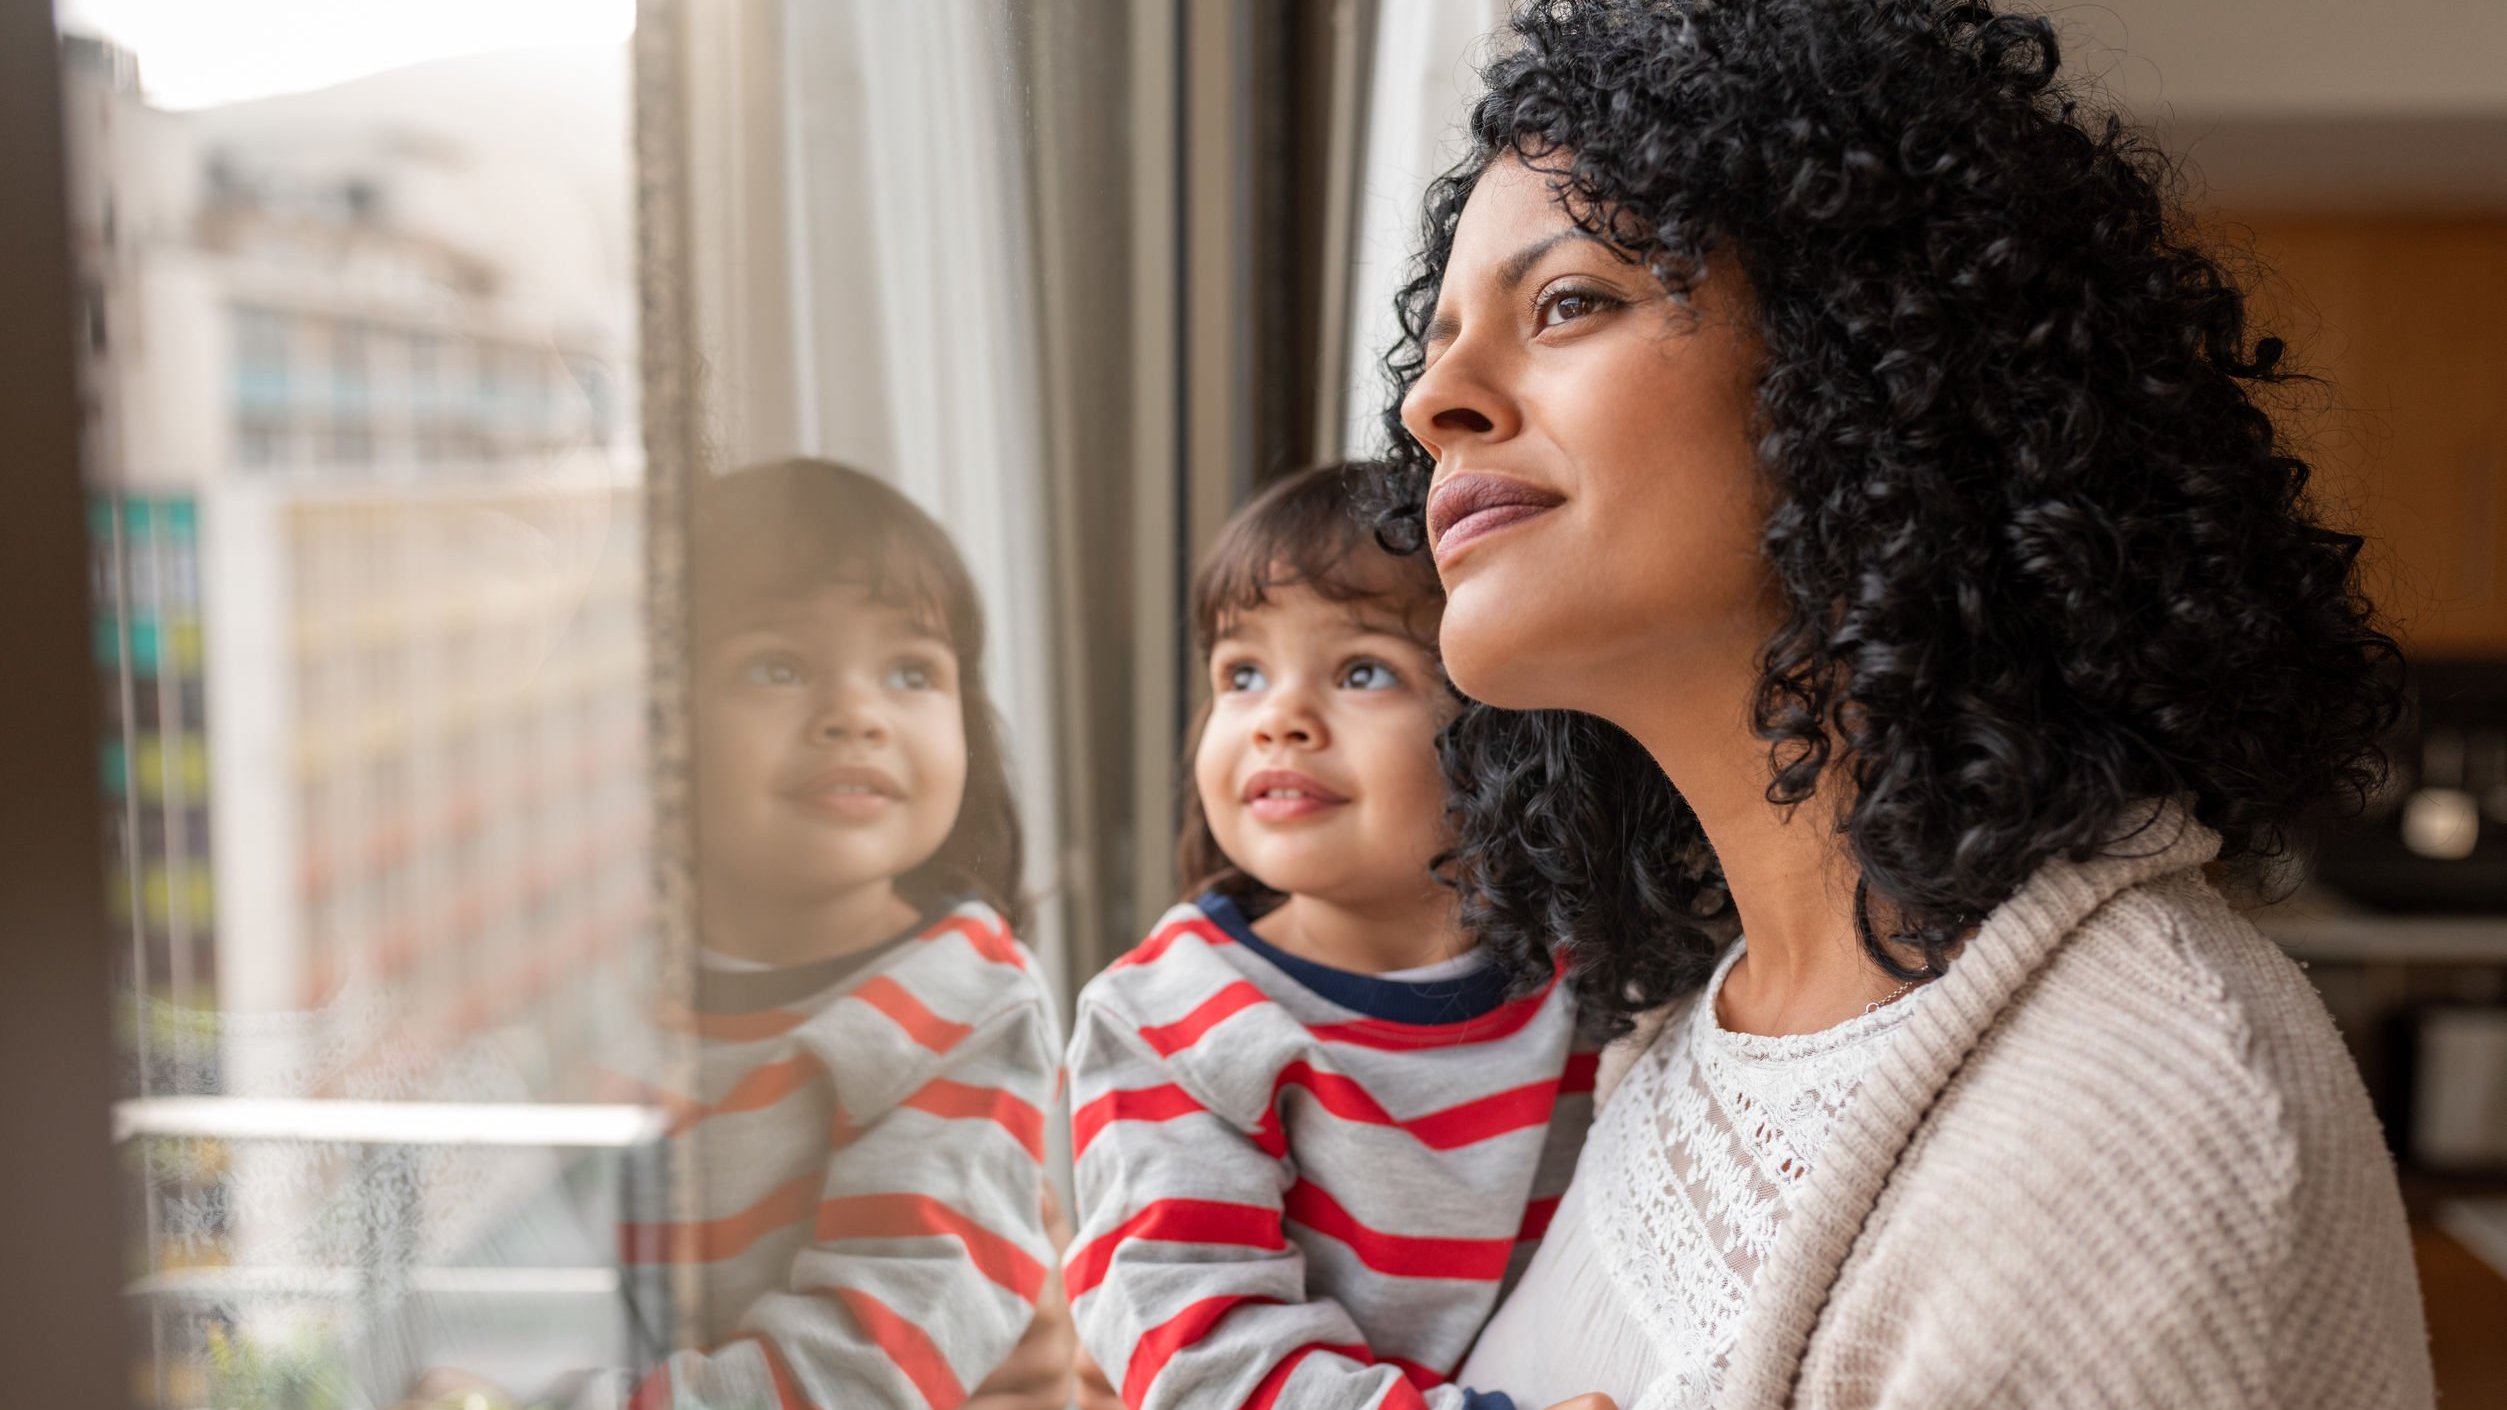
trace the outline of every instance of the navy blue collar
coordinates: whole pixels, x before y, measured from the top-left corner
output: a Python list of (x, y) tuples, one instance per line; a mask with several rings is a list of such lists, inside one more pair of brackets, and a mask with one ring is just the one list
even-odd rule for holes
[(1509, 999), (1510, 981), (1503, 967), (1490, 962), (1461, 975), (1425, 980), (1399, 980), (1335, 968), (1287, 952), (1261, 939), (1235, 901), (1211, 891), (1194, 902), (1233, 942), (1240, 944), (1304, 987), (1339, 1006), (1376, 1019), (1408, 1025), (1439, 1025), (1475, 1019), (1502, 1006)]
[(697, 1010), (708, 1013), (736, 1013), (791, 1006), (820, 993), (844, 986), (935, 926), (969, 898), (953, 895), (919, 916), (904, 929), (865, 949), (802, 963), (755, 970), (702, 969), (697, 976)]

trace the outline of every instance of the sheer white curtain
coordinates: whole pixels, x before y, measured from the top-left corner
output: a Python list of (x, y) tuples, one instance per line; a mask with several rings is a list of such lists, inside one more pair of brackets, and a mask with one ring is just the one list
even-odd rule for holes
[(1508, 0), (1379, 0), (1356, 221), (1344, 442), (1355, 455), (1379, 454), (1387, 448), (1379, 420), (1388, 392), (1380, 364), (1398, 332), (1391, 304), (1417, 252), (1421, 199), (1428, 182), (1455, 163), (1467, 148), (1464, 121), (1469, 101), (1479, 90), (1477, 71), (1509, 9)]
[[(1054, 889), (1059, 852), (1049, 523), (1035, 301), (1033, 223), (1008, 6), (996, 3), (902, 5), (871, 0), (747, 0), (703, 11), (691, 44), (695, 258), (716, 469), (796, 454), (835, 458), (892, 481), (935, 516), (955, 538), (982, 592), (991, 632), (987, 669), (1009, 736), (1034, 895)], [(1068, 949), (1056, 906), (1040, 905), (1027, 938), (1062, 989)]]

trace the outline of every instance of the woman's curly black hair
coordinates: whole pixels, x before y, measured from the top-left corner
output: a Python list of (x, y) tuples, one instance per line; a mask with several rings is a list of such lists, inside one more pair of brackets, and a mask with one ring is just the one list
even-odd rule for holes
[[(1766, 355), (1756, 400), (1756, 455), (1774, 504), (1762, 538), (1788, 614), (1764, 648), (1752, 717), (1769, 750), (1771, 802), (1831, 800), (1862, 884), (1864, 948), (1898, 977), (1943, 972), (1963, 937), (2049, 858), (2094, 855), (2156, 798), (2179, 798), (2236, 859), (2272, 856), (2305, 812), (2364, 794), (2383, 766), (2374, 741), (2396, 716), (2395, 647), (2357, 584), (2358, 539), (2320, 523), (2307, 498), (2308, 473), (2254, 395), (2285, 379), (2280, 341), (2250, 333), (2243, 293), (2191, 234), (2166, 157), (2058, 82), (2058, 44), (2046, 19), (1939, 0), (1534, 0), (1519, 7), (1469, 118), (1470, 156), (1429, 188), (1419, 269), (1398, 297), (1402, 340), (1391, 353), (1393, 470), (1378, 482), (1380, 534), (1414, 548), (1430, 458), (1400, 423), (1463, 206), (1482, 172), (1511, 155), (1549, 174), (1566, 212), (1678, 290), (1714, 256), (1746, 278)], [(1694, 818), (1642, 748), (1613, 725), (1571, 712), (1506, 712), (1474, 704), (1442, 741), (1461, 842), (1442, 862), (1474, 931), (1527, 975), (1547, 974), (1554, 944), (1605, 1030), (1701, 981), (1731, 924), (1717, 864)]]

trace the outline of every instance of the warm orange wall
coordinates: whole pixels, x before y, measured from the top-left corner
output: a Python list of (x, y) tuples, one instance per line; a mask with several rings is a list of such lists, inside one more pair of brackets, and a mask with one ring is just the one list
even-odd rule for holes
[(2258, 328), (2284, 336), (2295, 364), (2324, 378), (2329, 385), (2293, 390), (2294, 413), (2328, 513), (2368, 538), (2368, 585), (2418, 655), (2507, 655), (2507, 218), (2248, 214), (2215, 222), (2228, 250), (2260, 259), (2268, 274), (2257, 290)]

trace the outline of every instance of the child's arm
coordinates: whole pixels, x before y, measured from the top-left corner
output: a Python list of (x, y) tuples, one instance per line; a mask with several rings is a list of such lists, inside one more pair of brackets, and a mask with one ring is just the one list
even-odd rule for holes
[(1072, 1229), (1048, 1182), (1044, 1195), (1043, 1219), (1054, 1254), (1047, 1288), (1033, 1319), (1010, 1354), (971, 1395), (965, 1410), (1071, 1410), (1076, 1392), (1077, 1338), (1067, 1299), (1061, 1289), (1058, 1263), (1071, 1241)]
[[(1507, 1399), (1442, 1384), (1421, 1392), (1399, 1366), (1377, 1362), (1347, 1311), (1334, 1300), (1308, 1297), (1304, 1257), (1284, 1233), (1284, 1200), (1295, 1177), (1288, 1161), (1243, 1124), (1218, 1114), (1131, 1026), (1083, 997), (1070, 1057), (1080, 1228), (1064, 1273), (1083, 1345), (1131, 1410), (1201, 1410), (1205, 1407), (1285, 1404), (1343, 1410), (1513, 1410)], [(1434, 1382), (1436, 1373), (1419, 1367), (1419, 1380)]]
[[(925, 1027), (923, 1037), (945, 1045), (929, 1075), (866, 1128), (841, 1135), (815, 1202), (815, 1237), (794, 1259), (787, 1289), (762, 1296), (741, 1318), (742, 1337), (708, 1353), (676, 1353), (635, 1401), (635, 1408), (757, 1406), (764, 1410), (796, 1410), (802, 1406), (955, 1407), (1007, 1357), (1031, 1323), (1053, 1256), (1042, 1218), (1043, 1126), (1056, 1071), (1051, 1019), (1040, 986), (1032, 998), (956, 1035), (945, 1020)], [(819, 1052), (831, 1068), (862, 1054)]]

